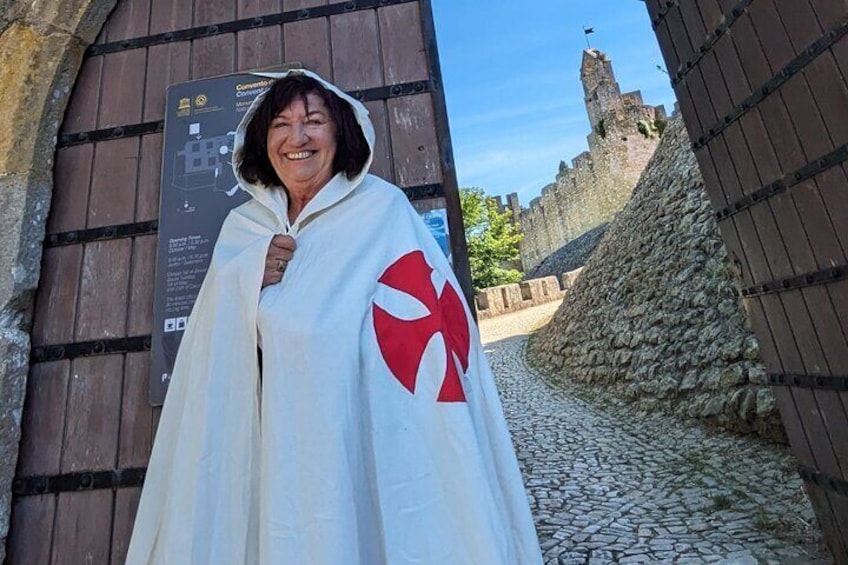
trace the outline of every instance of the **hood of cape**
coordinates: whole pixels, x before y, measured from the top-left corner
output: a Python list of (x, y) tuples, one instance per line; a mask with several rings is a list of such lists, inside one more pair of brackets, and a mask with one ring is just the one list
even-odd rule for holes
[(375, 133), (368, 111), (364, 105), (315, 73), (304, 69), (294, 69), (282, 72), (252, 73), (258, 76), (277, 79), (292, 75), (304, 75), (314, 79), (350, 105), (371, 151), (363, 169), (351, 180), (342, 172), (336, 174), (306, 205), (294, 222), (290, 222), (288, 216), (288, 200), (286, 190), (280, 186), (267, 186), (257, 183), (250, 183), (241, 176), (238, 169), (242, 159), (246, 128), (267, 93), (260, 94), (249, 107), (237, 128), (234, 143), (232, 166), (236, 178), (241, 188), (248, 192), (257, 202), (268, 208), (291, 235), (295, 235), (300, 227), (313, 215), (333, 205), (343, 199), (359, 185), (368, 173), (374, 156)]

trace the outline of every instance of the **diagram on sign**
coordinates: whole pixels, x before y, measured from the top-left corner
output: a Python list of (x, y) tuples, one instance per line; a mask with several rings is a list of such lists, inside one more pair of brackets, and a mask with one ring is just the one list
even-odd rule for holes
[(189, 138), (181, 149), (174, 154), (173, 179), (173, 187), (189, 192), (206, 189), (215, 192), (223, 192), (232, 197), (238, 191), (238, 185), (233, 186), (231, 175), (224, 173), (230, 170), (235, 131), (231, 131), (226, 134), (204, 138), (200, 123), (195, 122), (189, 124)]

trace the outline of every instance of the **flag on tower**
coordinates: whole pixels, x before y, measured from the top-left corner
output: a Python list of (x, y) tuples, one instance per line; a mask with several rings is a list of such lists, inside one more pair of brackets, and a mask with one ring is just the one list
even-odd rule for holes
[(592, 27), (588, 27), (583, 26), (584, 36), (586, 40), (587, 44), (587, 48), (591, 49), (591, 46), (589, 42), (588, 35), (594, 33), (594, 28)]

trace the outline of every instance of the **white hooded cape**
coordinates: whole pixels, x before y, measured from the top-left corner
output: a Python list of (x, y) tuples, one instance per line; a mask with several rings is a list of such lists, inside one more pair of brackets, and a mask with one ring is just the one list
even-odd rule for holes
[[(473, 321), (448, 261), (400, 189), (366, 172), (371, 161), (353, 181), (337, 174), (289, 225), (285, 191), (241, 183), (255, 198), (231, 212), (225, 222), (179, 350), (148, 470), (126, 562), (130, 565), (162, 564), (279, 565), (528, 565), (542, 562), (524, 488), (494, 383)], [(280, 232), (295, 236), (298, 246), (281, 282), (260, 290), (269, 239)], [(373, 150), (374, 132), (364, 105), (307, 71), (350, 104)], [(239, 159), (246, 125), (258, 103), (257, 99), (238, 128), (234, 162)], [(256, 353), (262, 347), (262, 375)]]

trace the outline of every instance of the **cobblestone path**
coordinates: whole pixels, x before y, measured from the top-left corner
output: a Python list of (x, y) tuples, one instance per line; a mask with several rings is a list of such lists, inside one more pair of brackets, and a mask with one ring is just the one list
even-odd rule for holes
[(524, 350), (528, 333), (546, 323), (557, 307), (554, 303), (481, 322), (481, 333), (496, 377), (528, 491), (546, 564), (662, 563), (821, 564), (830, 562), (820, 548), (813, 515), (786, 451), (760, 442), (709, 431), (662, 416), (633, 415), (621, 409), (596, 407), (580, 399), (579, 390), (567, 384), (551, 385), (546, 376), (527, 366)]

